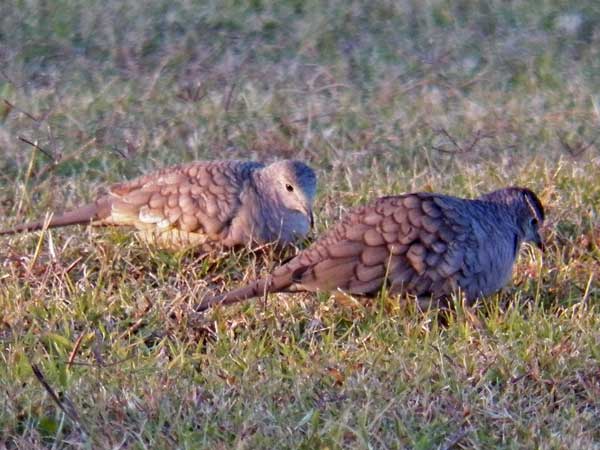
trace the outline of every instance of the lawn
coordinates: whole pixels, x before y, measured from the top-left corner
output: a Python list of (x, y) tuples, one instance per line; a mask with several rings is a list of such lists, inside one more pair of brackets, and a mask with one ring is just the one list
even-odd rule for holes
[(206, 258), (190, 252), (171, 253), (147, 246), (126, 230), (74, 227), (0, 238), (0, 443), (0, 449), (199, 449), (473, 448), (600, 449), (600, 5), (597, 1), (527, 0), (280, 1), (196, 0), (14, 0), (0, 3), (0, 228), (89, 201), (104, 186), (171, 164), (199, 159), (244, 158), (265, 161), (292, 157), (307, 160), (319, 176), (314, 238), (351, 208), (378, 196), (422, 189), (472, 197), (505, 185), (524, 185), (536, 191), (546, 206), (546, 253), (524, 246), (507, 289), (468, 309), (457, 300), (453, 314), (417, 310), (412, 304), (384, 295), (368, 301), (325, 294), (279, 294), (198, 315), (192, 309), (204, 294), (235, 287), (277, 265), (278, 256), (246, 250)]

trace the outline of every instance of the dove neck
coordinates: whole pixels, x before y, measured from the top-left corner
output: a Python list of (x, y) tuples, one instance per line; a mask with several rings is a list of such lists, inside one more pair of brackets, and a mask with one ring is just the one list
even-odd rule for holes
[[(519, 221), (522, 216), (525, 206), (513, 189), (501, 189), (482, 196), (477, 199), (487, 204), (483, 209), (480, 219), (483, 223), (487, 218), (491, 226), (498, 229), (498, 232), (509, 232), (513, 235), (514, 247), (518, 248), (524, 237)], [(492, 211), (492, 216), (488, 213)], [(484, 211), (488, 211), (487, 215)]]
[(525, 197), (530, 191), (526, 189), (517, 187), (510, 187), (497, 190), (481, 196), (479, 199), (488, 202), (506, 206), (515, 213), (519, 213), (524, 210), (528, 210), (528, 206), (526, 202)]

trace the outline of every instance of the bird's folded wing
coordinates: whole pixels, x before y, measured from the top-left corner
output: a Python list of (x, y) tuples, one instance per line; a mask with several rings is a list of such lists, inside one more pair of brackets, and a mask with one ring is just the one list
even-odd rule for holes
[(452, 202), (446, 198), (424, 193), (382, 198), (370, 205), (358, 208), (352, 212), (320, 239), (294, 259), (274, 272), (273, 277), (292, 275), (294, 283), (308, 290), (332, 290), (338, 288), (349, 293), (365, 295), (374, 294), (386, 284), (394, 291), (402, 290), (417, 295), (440, 295), (455, 288), (456, 282), (464, 273), (465, 244), (469, 245), (471, 229), (469, 221), (462, 218)]
[(237, 290), (206, 299), (199, 307), (200, 311), (217, 304), (230, 304), (256, 296), (261, 292), (298, 291), (328, 291), (339, 289), (348, 293), (362, 295), (373, 295), (386, 285), (392, 293), (408, 293), (419, 296), (443, 297), (460, 287), (466, 277), (473, 276), (464, 261), (474, 262), (477, 243), (473, 236), (473, 228), (469, 218), (459, 200), (427, 193), (417, 193), (400, 196), (380, 198), (371, 204), (354, 209), (308, 248), (287, 263), (276, 268), (268, 278), (257, 280)]
[(186, 165), (172, 167), (123, 183), (112, 186), (109, 191), (112, 207), (110, 217), (104, 222), (120, 225), (131, 225), (151, 235), (161, 234), (166, 239), (176, 239), (191, 235), (203, 236), (209, 240), (217, 240), (222, 232), (230, 223), (240, 206), (240, 192), (243, 188), (244, 180), (239, 177), (232, 164), (203, 163), (193, 163)]

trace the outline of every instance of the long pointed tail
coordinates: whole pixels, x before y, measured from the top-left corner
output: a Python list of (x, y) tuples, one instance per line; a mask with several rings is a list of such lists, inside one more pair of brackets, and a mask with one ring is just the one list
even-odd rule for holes
[(196, 312), (201, 312), (217, 305), (231, 305), (249, 299), (271, 293), (280, 291), (289, 288), (292, 283), (290, 273), (278, 275), (270, 275), (266, 277), (258, 279), (247, 285), (229, 292), (218, 295), (205, 298), (196, 308)]
[(218, 305), (229, 305), (262, 295), (271, 291), (270, 286), (271, 277), (267, 278), (262, 278), (240, 288), (219, 295), (206, 297), (196, 308), (196, 312), (201, 312)]
[[(50, 220), (48, 227), (51, 228), (79, 224), (88, 224), (94, 221), (106, 218), (110, 213), (110, 204), (108, 199), (103, 198), (95, 202), (84, 205), (74, 210), (58, 215), (54, 215)], [(11, 228), (0, 230), (0, 235), (5, 235), (38, 230), (43, 229), (45, 222), (42, 220), (32, 222), (18, 225)]]

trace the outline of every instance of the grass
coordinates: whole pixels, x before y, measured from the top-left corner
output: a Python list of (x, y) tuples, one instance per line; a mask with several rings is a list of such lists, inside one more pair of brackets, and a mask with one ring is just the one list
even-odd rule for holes
[(196, 317), (189, 312), (204, 291), (234, 287), (276, 265), (276, 257), (244, 251), (207, 260), (190, 253), (172, 254), (144, 246), (125, 231), (75, 228), (3, 238), (0, 250), (0, 448), (66, 448), (331, 448), (600, 448), (600, 285), (600, 182), (598, 127), (600, 123), (600, 8), (595, 1), (524, 0), (397, 2), (319, 1), (127, 1), (21, 0), (0, 4), (0, 208), (3, 226), (88, 201), (102, 186), (169, 164), (203, 158), (304, 158), (318, 170), (317, 231), (323, 231), (351, 207), (380, 195), (426, 189), (470, 197), (509, 184), (525, 185), (539, 193), (548, 210), (545, 255), (526, 247), (515, 268), (513, 284), (472, 311), (460, 307), (442, 326), (436, 311), (421, 312), (390, 297), (360, 304), (324, 294), (277, 295)]

